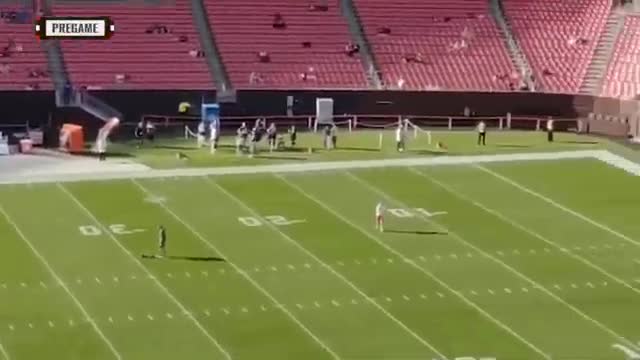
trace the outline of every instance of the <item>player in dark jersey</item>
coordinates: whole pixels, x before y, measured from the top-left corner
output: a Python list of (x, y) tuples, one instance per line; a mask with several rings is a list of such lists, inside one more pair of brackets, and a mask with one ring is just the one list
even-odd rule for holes
[(166, 257), (166, 248), (167, 242), (166, 229), (161, 224), (159, 227), (158, 233), (159, 249), (160, 257)]
[(272, 151), (277, 148), (276, 147), (276, 143), (277, 131), (275, 123), (271, 123), (268, 129), (267, 128), (267, 132), (268, 146), (269, 144), (270, 151)]
[(288, 131), (290, 139), (291, 145), (291, 147), (295, 147), (297, 138), (297, 131), (295, 125), (292, 125), (289, 129)]
[(139, 141), (138, 147), (142, 146), (144, 142), (145, 130), (145, 123), (141, 120), (137, 125), (134, 131), (135, 136)]

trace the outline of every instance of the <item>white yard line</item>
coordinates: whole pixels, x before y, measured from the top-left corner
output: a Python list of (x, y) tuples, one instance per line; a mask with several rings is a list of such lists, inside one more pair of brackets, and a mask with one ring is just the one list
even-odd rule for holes
[[(84, 306), (73, 293), (66, 284), (50, 265), (44, 257), (35, 247), (22, 231), (12, 219), (2, 206), (0, 206), (0, 212), (6, 219), (10, 225), (14, 228), (16, 232), (42, 264), (43, 264), (50, 274), (63, 289), (78, 308), (97, 334), (104, 342), (115, 357), (117, 359), (122, 359), (122, 356), (103, 332), (88, 312)], [(2, 353), (5, 354), (4, 348)]]
[(1, 353), (5, 360), (11, 360), (11, 359), (7, 351), (1, 341), (0, 344), (0, 352)]
[[(288, 242), (297, 248), (346, 284), (379, 310), (386, 316), (398, 325), (419, 342), (444, 359), (448, 359), (445, 355), (401, 321), (370, 297), (362, 290), (336, 270), (287, 234), (283, 232), (270, 222), (265, 222), (266, 225)], [(207, 182), (220, 191), (254, 216), (259, 217), (259, 215), (256, 211), (243, 201), (215, 182), (206, 177)]]
[(301, 194), (315, 203), (342, 221), (363, 234), (385, 249), (416, 269), (426, 275), (441, 286), (462, 300), (466, 304), (477, 311), (489, 320), (547, 360), (552, 357), (520, 335), (508, 326), (487, 312), (479, 306), (464, 296), (461, 292), (457, 291), (451, 287), (445, 282), (426, 269), (420, 266), (410, 259), (405, 256), (399, 251), (382, 241), (376, 236), (359, 225), (353, 222), (316, 197), (307, 192), (297, 185), (280, 175), (275, 175)]
[(111, 238), (116, 245), (138, 266), (144, 271), (147, 275), (170, 300), (188, 317), (205, 336), (227, 359), (231, 359), (230, 355), (221, 345), (206, 329), (186, 308), (171, 292), (171, 291), (162, 284), (141, 261), (136, 258), (112, 233), (109, 229), (104, 226), (92, 212), (86, 207), (68, 190), (62, 184), (58, 183), (58, 188), (68, 196), (77, 206), (80, 209), (106, 234)]
[(552, 199), (533, 190), (507, 177), (485, 167), (484, 166), (476, 164), (473, 166), (501, 180), (506, 183), (511, 185), (533, 196), (538, 198), (551, 205), (590, 224), (614, 235), (621, 239), (638, 246), (640, 246), (640, 242), (637, 241), (607, 226), (592, 219), (557, 202)]
[(408, 169), (416, 174), (425, 178), (436, 185), (440, 187), (454, 196), (462, 200), (470, 203), (488, 213), (494, 216), (516, 228), (542, 241), (557, 249), (562, 253), (577, 260), (591, 268), (599, 272), (610, 279), (640, 295), (640, 290), (622, 279), (616, 276), (585, 258), (560, 245), (544, 236), (530, 229), (495, 210), (490, 208), (475, 200), (459, 192), (447, 185), (424, 173), (413, 168)]
[[(418, 216), (425, 221), (430, 223), (438, 228), (442, 231), (446, 232), (453, 238), (462, 244), (472, 249), (498, 264), (516, 276), (526, 281), (549, 296), (565, 306), (585, 320), (595, 325), (608, 334), (620, 341), (635, 347), (633, 343), (599, 321), (591, 317), (582, 311), (556, 295), (545, 287), (534, 280), (523, 274), (504, 262), (466, 240), (454, 232), (430, 218), (420, 215)], [(390, 196), (380, 189), (366, 181), (347, 171), (348, 175), (356, 181), (388, 201), (404, 207), (408, 207), (404, 203)]]
[[(201, 241), (218, 255), (224, 258), (228, 264), (232, 267), (265, 296), (297, 325), (334, 359), (340, 359), (340, 357), (324, 342), (319, 338), (308, 328), (292, 313), (281, 303), (246, 272), (234, 263), (211, 242), (198, 231), (171, 209), (163, 202), (157, 204), (192, 233)], [(134, 179), (130, 180), (144, 193), (148, 195), (153, 195), (149, 190), (140, 183)]]

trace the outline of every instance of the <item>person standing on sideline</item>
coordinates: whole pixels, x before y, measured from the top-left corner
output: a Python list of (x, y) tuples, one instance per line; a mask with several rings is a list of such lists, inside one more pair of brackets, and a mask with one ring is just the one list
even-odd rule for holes
[(400, 122), (400, 125), (399, 123), (395, 132), (396, 139), (396, 143), (397, 151), (399, 152), (403, 152), (405, 147), (405, 136), (404, 127)]
[(478, 136), (477, 141), (477, 145), (481, 145), (485, 146), (486, 144), (486, 124), (484, 121), (480, 121), (477, 126)]
[(324, 144), (325, 149), (330, 149), (330, 136), (331, 130), (329, 126), (327, 124), (324, 128), (323, 132)]
[(160, 225), (158, 229), (159, 253), (161, 258), (162, 257), (166, 257), (166, 248), (167, 242), (166, 231), (163, 225)]
[(138, 147), (137, 145), (138, 148), (142, 146), (144, 142), (146, 127), (145, 123), (141, 120), (137, 125), (134, 133), (135, 137), (139, 140)]
[(295, 125), (291, 125), (291, 126), (288, 131), (290, 139), (291, 147), (295, 147), (297, 138), (297, 131)]
[(337, 126), (334, 124), (333, 124), (330, 130), (331, 148), (333, 149), (337, 148)]
[(212, 122), (210, 125), (210, 150), (211, 154), (215, 154), (217, 150), (218, 146), (219, 136), (218, 128), (216, 124)]
[(553, 142), (554, 140), (554, 120), (551, 118), (549, 118), (546, 123), (547, 138), (548, 142)]

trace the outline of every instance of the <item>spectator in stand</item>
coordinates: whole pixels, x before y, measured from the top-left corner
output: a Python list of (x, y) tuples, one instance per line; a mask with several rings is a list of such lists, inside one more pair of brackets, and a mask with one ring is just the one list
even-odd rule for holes
[(189, 51), (189, 55), (192, 57), (196, 58), (200, 58), (204, 57), (204, 51), (196, 49), (193, 49)]
[(272, 25), (274, 29), (284, 29), (287, 27), (286, 22), (285, 22), (283, 17), (280, 13), (276, 13), (275, 15), (274, 13), (274, 17)]
[(324, 12), (328, 11), (328, 5), (326, 4), (310, 4), (308, 9), (310, 10), (308, 11), (319, 11)]
[(402, 59), (403, 63), (407, 64), (408, 63), (424, 63), (421, 54), (417, 53), (413, 54), (407, 54), (403, 55)]
[(350, 43), (345, 46), (345, 52), (348, 56), (352, 57), (353, 56), (359, 52), (360, 48), (358, 44), (357, 44)]
[(249, 78), (249, 82), (251, 85), (255, 85), (260, 84), (263, 82), (263, 78), (262, 77), (259, 73), (255, 72), (251, 72)]
[(259, 61), (263, 63), (268, 63), (271, 61), (269, 53), (265, 51), (259, 51), (257, 55)]
[(0, 74), (6, 75), (10, 73), (11, 69), (10, 65), (5, 63), (4, 63), (0, 65)]
[(122, 84), (128, 81), (130, 77), (128, 76), (130, 75), (122, 73), (120, 74), (116, 74), (115, 77), (115, 82), (119, 84)]
[(154, 24), (150, 26), (144, 31), (148, 34), (166, 34), (170, 32), (167, 26), (160, 24)]

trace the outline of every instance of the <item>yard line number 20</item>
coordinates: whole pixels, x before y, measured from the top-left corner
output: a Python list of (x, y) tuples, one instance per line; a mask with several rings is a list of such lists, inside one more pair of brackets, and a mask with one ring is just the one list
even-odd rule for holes
[(277, 226), (285, 226), (300, 223), (306, 222), (306, 220), (298, 219), (287, 219), (286, 217), (278, 215), (270, 215), (272, 216), (256, 217), (238, 217), (238, 221), (242, 224), (249, 227), (253, 227), (262, 226), (266, 223), (270, 223)]

